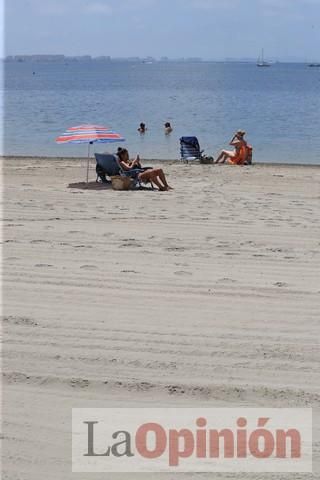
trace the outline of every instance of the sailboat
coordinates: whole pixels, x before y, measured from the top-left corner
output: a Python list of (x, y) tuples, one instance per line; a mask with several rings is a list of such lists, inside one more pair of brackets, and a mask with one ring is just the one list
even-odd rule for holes
[(266, 62), (264, 59), (264, 51), (262, 48), (261, 54), (258, 58), (257, 62), (257, 66), (260, 67), (269, 67), (270, 65), (270, 63)]

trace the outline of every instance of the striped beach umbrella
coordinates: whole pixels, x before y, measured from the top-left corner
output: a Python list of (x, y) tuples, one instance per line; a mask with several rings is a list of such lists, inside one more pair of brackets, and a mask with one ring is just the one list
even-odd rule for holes
[(56, 138), (56, 142), (59, 144), (67, 144), (65, 143), (78, 144), (84, 143), (88, 144), (88, 150), (87, 171), (86, 180), (88, 184), (89, 170), (90, 146), (94, 143), (103, 143), (120, 142), (125, 140), (119, 133), (115, 132), (109, 128), (101, 125), (84, 124), (67, 129), (63, 134)]

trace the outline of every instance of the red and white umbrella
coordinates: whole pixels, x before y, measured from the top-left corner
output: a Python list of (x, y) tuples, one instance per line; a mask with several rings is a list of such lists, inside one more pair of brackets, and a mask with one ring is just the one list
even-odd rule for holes
[(75, 144), (79, 144), (84, 143), (88, 144), (88, 150), (87, 171), (86, 180), (88, 184), (89, 170), (90, 146), (94, 143), (103, 143), (120, 142), (125, 140), (121, 135), (107, 127), (99, 125), (85, 124), (68, 128), (63, 134), (56, 138), (56, 142), (60, 144), (70, 143)]

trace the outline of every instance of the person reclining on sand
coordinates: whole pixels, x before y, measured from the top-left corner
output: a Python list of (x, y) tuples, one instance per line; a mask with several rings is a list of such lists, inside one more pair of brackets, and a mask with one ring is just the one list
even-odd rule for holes
[(246, 140), (243, 138), (246, 132), (242, 130), (238, 130), (235, 134), (231, 140), (229, 144), (235, 147), (235, 151), (222, 150), (220, 154), (214, 163), (224, 163), (227, 161), (228, 164), (235, 165), (244, 165), (247, 159), (248, 155), (248, 148)]
[(140, 159), (138, 154), (136, 159), (130, 162), (128, 150), (123, 148), (118, 148), (117, 155), (119, 159), (119, 165), (123, 170), (128, 172), (136, 170), (137, 177), (140, 181), (145, 183), (149, 182), (153, 183), (162, 191), (167, 191), (173, 189), (168, 184), (164, 173), (162, 169), (146, 168), (141, 167)]

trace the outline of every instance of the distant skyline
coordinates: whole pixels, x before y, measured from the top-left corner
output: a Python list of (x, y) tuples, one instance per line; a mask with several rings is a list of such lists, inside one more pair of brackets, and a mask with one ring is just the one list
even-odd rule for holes
[[(0, 59), (8, 63), (16, 62), (39, 63), (79, 63), (86, 63), (90, 62), (101, 63), (137, 62), (156, 63), (182, 63), (186, 62), (209, 63), (223, 63), (227, 62), (248, 63), (256, 62), (258, 58), (250, 57), (237, 57), (239, 58), (228, 57), (219, 60), (213, 59), (203, 59), (200, 57), (180, 57), (176, 58), (162, 57), (150, 57), (152, 56), (142, 57), (135, 56), (129, 57), (93, 56), (89, 55), (71, 56), (66, 56), (62, 54), (31, 54), (21, 55), (9, 55)], [(307, 60), (294, 57), (289, 57), (280, 61), (276, 58), (269, 57), (269, 61), (273, 63), (309, 63)]]
[(320, 0), (89, 0), (7, 0), (4, 5), (4, 26), (2, 56), (34, 54), (63, 54), (69, 56), (89, 55), (94, 56), (129, 57), (137, 56), (144, 57), (151, 56), (157, 58), (165, 56), (170, 58), (189, 57), (200, 57), (206, 60), (216, 60), (248, 58), (256, 58), (263, 47), (267, 58), (288, 61), (299, 61), (320, 60)]

